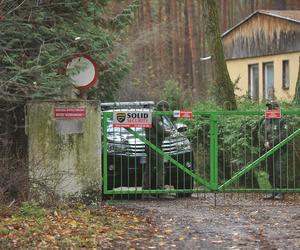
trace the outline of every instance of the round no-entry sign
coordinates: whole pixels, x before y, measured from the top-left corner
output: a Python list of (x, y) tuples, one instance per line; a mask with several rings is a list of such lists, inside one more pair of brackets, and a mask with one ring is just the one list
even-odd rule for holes
[(98, 67), (96, 63), (90, 56), (84, 55), (80, 55), (73, 58), (67, 63), (67, 67), (66, 72), (74, 86), (75, 87), (82, 91), (96, 84), (98, 78), (99, 72)]

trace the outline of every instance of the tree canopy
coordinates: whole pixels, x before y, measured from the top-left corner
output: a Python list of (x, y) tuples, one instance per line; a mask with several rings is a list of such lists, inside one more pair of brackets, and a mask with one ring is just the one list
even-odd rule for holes
[(110, 101), (118, 87), (118, 83), (128, 70), (130, 65), (126, 57), (126, 53), (120, 49), (116, 53), (114, 50), (121, 31), (132, 18), (133, 12), (139, 1), (133, 1), (115, 16), (110, 15), (104, 10), (109, 1), (105, 0), (93, 0), (89, 1), (81, 0), (28, 0), (26, 1), (1, 1), (0, 6), (0, 31), (1, 35), (0, 44), (1, 51), (0, 56), (0, 67), (1, 71), (0, 86), (0, 94), (1, 102), (22, 102), (27, 99), (38, 98), (57, 98), (65, 96), (66, 91), (71, 85), (65, 74), (66, 61), (76, 54), (81, 53), (90, 55), (98, 64), (100, 71), (98, 85), (87, 91), (88, 98), (98, 98)]

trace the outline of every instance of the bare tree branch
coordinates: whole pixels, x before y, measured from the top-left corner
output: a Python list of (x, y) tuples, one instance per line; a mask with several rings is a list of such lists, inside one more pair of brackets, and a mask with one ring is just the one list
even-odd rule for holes
[(7, 15), (13, 12), (23, 5), (24, 4), (26, 0), (22, 1), (24, 2), (20, 2), (22, 3), (20, 4), (16, 7), (8, 12)]

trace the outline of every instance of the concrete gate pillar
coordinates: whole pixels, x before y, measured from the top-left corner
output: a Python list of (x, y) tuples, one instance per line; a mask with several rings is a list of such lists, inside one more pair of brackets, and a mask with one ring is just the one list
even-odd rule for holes
[(101, 111), (99, 102), (82, 100), (60, 101), (55, 100), (53, 101), (32, 101), (27, 104), (27, 131), (29, 147), (29, 173), (30, 193), (32, 198), (45, 200), (49, 194), (63, 199), (70, 196), (74, 196), (95, 192), (101, 195), (102, 177), (101, 154)]

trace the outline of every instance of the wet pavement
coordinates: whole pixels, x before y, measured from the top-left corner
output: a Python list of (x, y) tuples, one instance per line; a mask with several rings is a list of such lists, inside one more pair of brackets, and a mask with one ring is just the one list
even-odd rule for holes
[(265, 195), (257, 194), (200, 194), (190, 198), (179, 198), (171, 200), (144, 200), (114, 201), (113, 204), (118, 207), (133, 210), (140, 216), (148, 218), (156, 229), (146, 242), (137, 243), (134, 249), (300, 249), (300, 196), (290, 195), (284, 201), (264, 200)]

